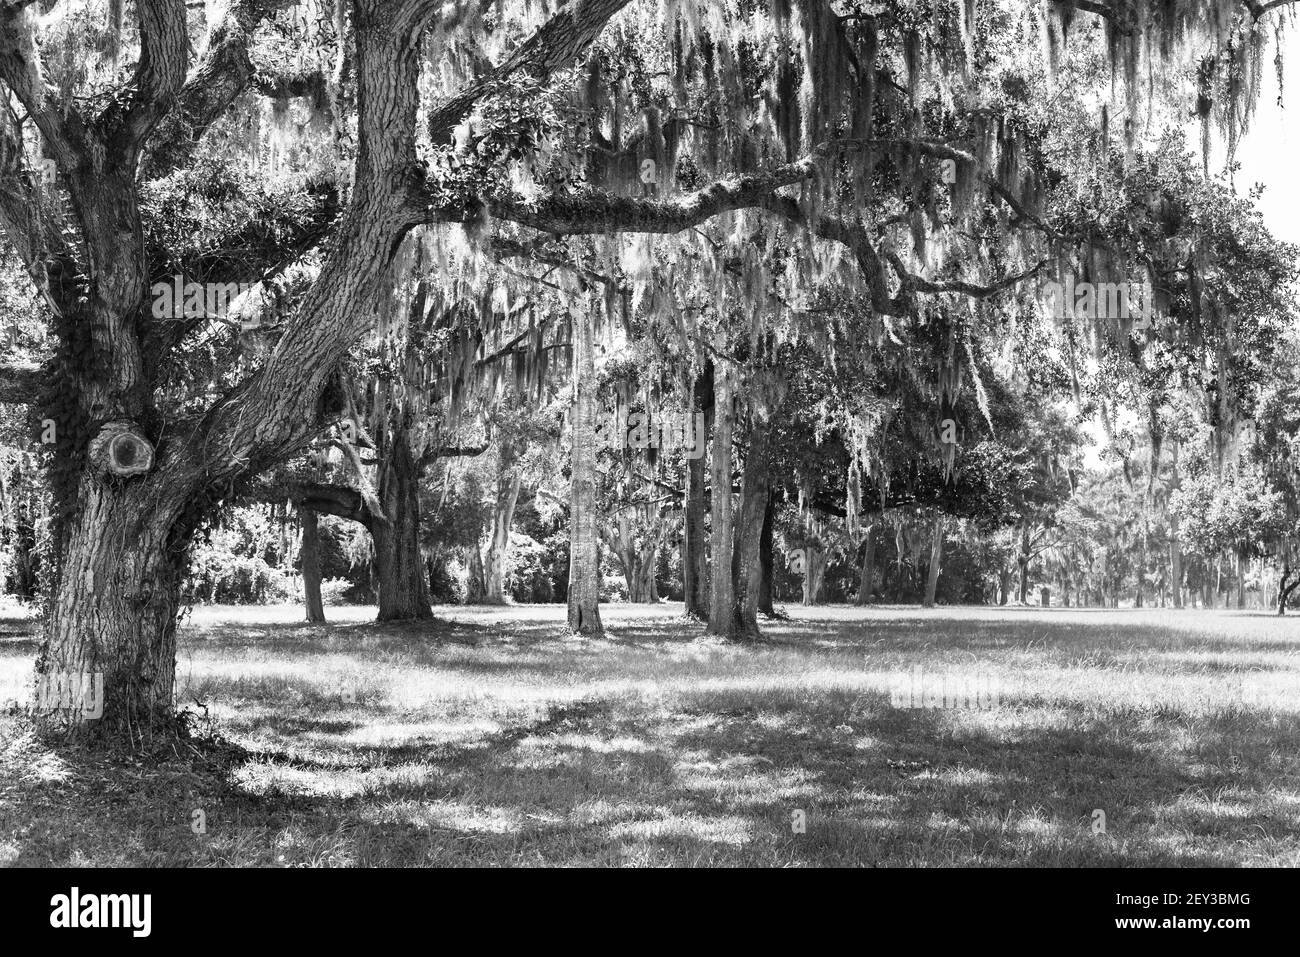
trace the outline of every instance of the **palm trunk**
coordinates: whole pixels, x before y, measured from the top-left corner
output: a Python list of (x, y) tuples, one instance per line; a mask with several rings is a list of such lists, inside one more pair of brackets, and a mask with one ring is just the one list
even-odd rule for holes
[(326, 621), (321, 591), (321, 574), (319, 558), (318, 514), (310, 508), (299, 507), (298, 511), (302, 525), (302, 540), (300, 556), (304, 593), (306, 618), (307, 622), (322, 623)]
[(731, 632), (733, 637), (743, 640), (755, 640), (760, 636), (757, 619), (764, 570), (760, 557), (762, 536), (768, 510), (770, 494), (770, 423), (757, 414), (749, 438), (749, 448), (746, 454), (742, 486), (741, 508), (731, 566), (731, 575), (735, 589), (735, 606)]
[(1177, 538), (1178, 532), (1178, 517), (1171, 514), (1169, 521), (1171, 541), (1169, 546), (1170, 554), (1170, 589), (1173, 605), (1177, 609), (1183, 608), (1184, 603), (1182, 586), (1183, 568), (1181, 549)]
[(1028, 582), (1028, 571), (1030, 559), (1029, 552), (1029, 527), (1028, 522), (1022, 522), (1021, 531), (1020, 551), (1017, 560), (1019, 569), (1018, 602), (1023, 605), (1027, 604)]
[[(700, 448), (699, 454), (687, 459), (686, 476), (682, 565), (684, 586), (684, 602), (686, 615), (706, 621), (709, 616), (709, 568), (705, 528), (705, 484), (707, 464), (705, 450)], [(706, 364), (704, 372), (696, 379), (693, 389), (693, 408), (705, 414), (705, 437), (712, 432), (712, 365)]]
[(714, 366), (715, 397), (711, 471), (712, 485), (711, 517), (712, 521), (711, 550), (713, 569), (710, 591), (709, 633), (728, 637), (732, 632), (734, 615), (734, 583), (729, 573), (733, 551), (732, 450), (734, 419), (732, 388), (733, 371), (720, 363)]
[(1138, 561), (1135, 576), (1135, 608), (1144, 608), (1145, 574), (1147, 555), (1147, 537), (1144, 529), (1140, 542)]
[(1247, 561), (1244, 551), (1238, 551), (1237, 558), (1237, 584), (1236, 605), (1237, 609), (1241, 610), (1245, 608), (1245, 581), (1247, 569)]
[(568, 624), (572, 633), (596, 637), (604, 634), (599, 608), (600, 575), (597, 531), (595, 461), (596, 378), (594, 364), (594, 314), (592, 309), (582, 309), (576, 317), (574, 353), (570, 511), (570, 558), (568, 602)]

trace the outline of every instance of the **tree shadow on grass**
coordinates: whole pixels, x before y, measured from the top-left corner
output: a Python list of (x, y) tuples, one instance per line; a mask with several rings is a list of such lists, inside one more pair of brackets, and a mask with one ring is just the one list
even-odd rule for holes
[[(893, 708), (883, 692), (796, 681), (765, 688), (772, 675), (734, 675), (723, 669), (667, 674), (659, 690), (600, 688), (582, 669), (595, 662), (612, 671), (657, 661), (680, 647), (693, 626), (671, 622), (627, 627), (623, 642), (548, 643), (553, 623), (511, 630), (478, 623), (453, 625), (464, 641), (436, 648), (436, 627), (342, 626), (343, 640), (300, 639), (286, 625), (270, 641), (289, 664), (298, 653), (348, 653), (360, 673), (371, 664), (391, 664), (414, 682), (467, 676), (468, 698), (398, 706), (360, 677), (349, 691), (323, 683), (321, 672), (201, 676), (195, 687), (234, 709), (223, 729), (249, 750), (222, 763), (200, 757), (144, 771), (80, 751), (39, 746), (9, 760), (17, 786), (0, 800), (28, 815), (12, 832), (20, 863), (256, 865), (441, 864), (1209, 865), (1300, 861), (1300, 715), (1237, 705), (1215, 711), (1028, 693), (1004, 695), (997, 710), (974, 712)], [(1162, 653), (1291, 651), (1292, 645), (1266, 639), (1209, 637), (1149, 625), (1116, 632), (1113, 624), (1044, 631), (1042, 623), (960, 622), (961, 632), (865, 620), (773, 625), (761, 649), (822, 670), (852, 654), (915, 652), (919, 663), (948, 647), (996, 660), (996, 651), (1032, 652), (1037, 666), (1084, 665), (1104, 676), (1142, 654), (1145, 671), (1180, 673), (1242, 671), (1226, 662), (1161, 659)], [(266, 637), (237, 631), (212, 643), (222, 649), (265, 646)], [(207, 813), (207, 832), (199, 836), (184, 825), (197, 804)], [(506, 677), (541, 701), (487, 683)], [(727, 646), (723, 660), (751, 661), (740, 646)], [(1246, 670), (1285, 671), (1275, 662), (1252, 662)], [(1093, 834), (1094, 811), (1104, 812), (1106, 832)]]
[[(1269, 803), (1281, 772), (1295, 786), (1294, 758), (1278, 767), (1278, 754), (1294, 754), (1300, 738), (1299, 720), (1239, 712), (1205, 718), (1135, 708), (1104, 715), (1065, 701), (1063, 726), (1006, 730), (958, 722), (950, 712), (894, 709), (883, 695), (723, 692), (683, 695), (664, 711), (587, 700), (553, 708), (542, 717), (458, 746), (378, 748), (368, 755), (379, 767), (422, 761), (428, 773), (383, 781), (372, 790), (320, 804), (321, 828), (342, 828), (386, 808), (401, 847), (411, 846), (411, 827), (428, 834), (431, 859), (489, 862), (868, 864), (1230, 865), (1249, 858), (1293, 855), (1300, 840), (1300, 826), (1286, 801)], [(1169, 746), (1170, 733), (1185, 728), (1195, 721), (1195, 741), (1178, 751)], [(1096, 809), (1106, 813), (1107, 833), (1093, 836), (1090, 825)], [(1044, 702), (1028, 699), (1007, 703), (1010, 708), (1043, 708)], [(806, 815), (803, 834), (790, 828), (795, 810)]]

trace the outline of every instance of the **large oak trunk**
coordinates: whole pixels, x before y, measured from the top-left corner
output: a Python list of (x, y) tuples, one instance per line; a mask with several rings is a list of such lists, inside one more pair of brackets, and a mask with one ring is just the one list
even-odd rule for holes
[(419, 473), (404, 430), (393, 430), (391, 452), (380, 460), (378, 497), (384, 515), (371, 523), (379, 597), (378, 621), (433, 618), (419, 541), (420, 516), (419, 503)]
[(175, 635), (188, 536), (179, 526), (181, 489), (158, 482), (125, 481), (113, 476), (86, 474), (80, 483), (77, 512), (69, 517), (57, 585), (50, 602), (43, 646), (36, 666), (40, 681), (92, 688), (102, 680), (102, 699), (81, 706), (45, 710), (38, 694), (37, 706), (47, 727), (90, 728), (133, 740), (144, 739), (166, 723), (173, 704), (175, 669)]

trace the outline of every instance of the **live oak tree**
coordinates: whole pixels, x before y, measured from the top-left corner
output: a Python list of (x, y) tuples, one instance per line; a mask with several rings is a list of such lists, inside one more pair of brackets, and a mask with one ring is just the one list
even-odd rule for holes
[[(1106, 60), (1129, 106), (1124, 139), (1136, 139), (1139, 100), (1156, 98), (1176, 53), (1200, 56), (1196, 112), (1238, 136), (1250, 111), (1262, 32), (1278, 2), (1050, 3), (1040, 25), (1037, 4), (965, 5), (929, 1), (837, 8), (825, 2), (632, 4), (625, 0), (574, 0), (551, 15), (534, 3), (357, 0), (351, 7), (272, 0), (230, 0), (215, 20), (177, 0), (137, 0), (129, 20), (110, 2), (85, 19), (26, 0), (0, 3), (0, 75), (11, 101), (0, 115), (0, 223), (31, 280), (55, 342), (42, 368), (10, 368), (0, 395), (32, 403), (57, 429), (49, 464), (56, 512), (54, 583), (39, 670), (104, 674), (103, 730), (135, 737), (167, 718), (173, 695), (177, 600), (191, 534), (251, 476), (295, 454), (347, 409), (338, 369), (377, 320), (394, 263), (413, 236), (458, 224), (486, 253), (546, 264), (576, 277), (567, 291), (574, 357), (571, 627), (600, 633), (594, 494), (594, 354), (598, 330), (637, 308), (728, 355), (743, 340), (778, 342), (812, 328), (805, 297), (832, 289), (862, 301), (876, 342), (937, 334), (954, 344), (944, 380), (955, 382), (971, 329), (949, 320), (1040, 275), (1088, 261), (1088, 276), (1122, 278), (1153, 263), (1100, 247), (1051, 220), (1060, 161), (1044, 153), (1045, 72), (1025, 40), (1045, 36), (1052, 68), (1102, 18)], [(778, 413), (777, 387), (736, 402), (767, 354), (755, 350), (748, 371), (713, 357), (712, 541), (715, 573), (710, 592), (712, 629), (735, 632), (735, 595), (749, 596), (756, 506), (733, 521), (731, 445)], [(271, 285), (292, 266), (303, 278), (258, 346), (241, 355), (210, 310), (160, 310), (156, 285), (178, 275), (198, 284)], [(1103, 154), (1111, 114), (1084, 110)], [(630, 294), (622, 304), (607, 280), (617, 268)]]

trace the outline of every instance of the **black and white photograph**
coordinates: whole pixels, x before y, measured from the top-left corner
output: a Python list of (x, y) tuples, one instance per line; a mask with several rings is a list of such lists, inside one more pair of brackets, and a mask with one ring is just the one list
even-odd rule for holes
[(177, 914), (161, 893), (246, 886), (254, 910), (279, 893), (345, 894), (353, 873), (465, 870), (854, 870), (882, 912), (960, 872), (966, 893), (1038, 893), (1111, 940), (1199, 934), (1226, 947), (1278, 922), (1240, 880), (1300, 867), (1300, 2), (1274, 0), (0, 0), (0, 882), (5, 924), (162, 940)]

